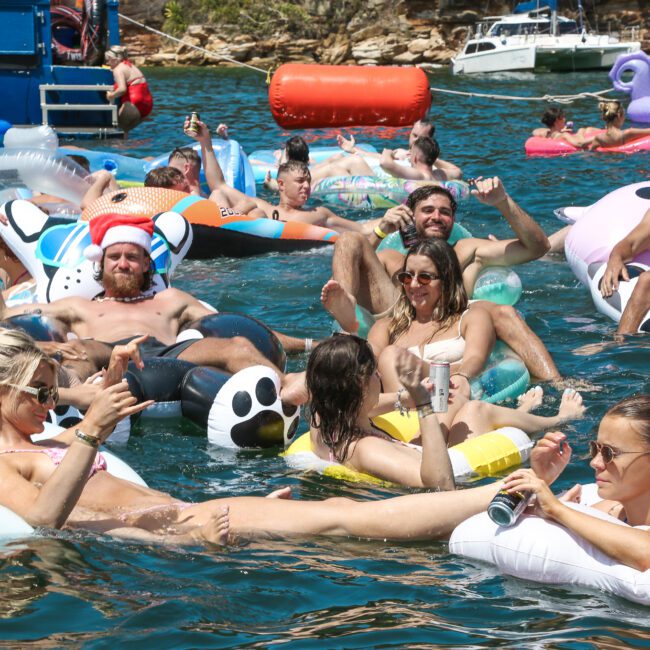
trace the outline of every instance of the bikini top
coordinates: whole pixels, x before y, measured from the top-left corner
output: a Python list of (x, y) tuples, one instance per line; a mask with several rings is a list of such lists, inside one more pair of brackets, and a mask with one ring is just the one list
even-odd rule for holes
[(461, 316), (458, 323), (458, 333), (456, 337), (435, 341), (425, 344), (422, 353), (420, 351), (420, 346), (413, 346), (408, 348), (408, 351), (427, 362), (438, 362), (457, 363), (462, 361), (466, 345), (465, 339), (461, 336), (461, 326), (463, 318), (467, 311), (466, 309)]
[[(36, 449), (10, 449), (0, 450), (0, 454), (19, 453), (44, 453), (51, 459), (55, 466), (58, 466), (62, 461), (70, 447), (43, 447)], [(98, 451), (89, 472), (89, 478), (91, 477), (99, 471), (103, 471), (107, 469), (107, 464), (103, 455)]]

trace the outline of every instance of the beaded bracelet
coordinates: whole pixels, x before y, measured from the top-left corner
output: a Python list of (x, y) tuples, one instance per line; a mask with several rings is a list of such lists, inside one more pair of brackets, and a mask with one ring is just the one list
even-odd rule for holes
[(75, 431), (75, 436), (81, 441), (95, 448), (99, 446), (100, 442), (99, 438), (87, 434), (83, 432), (77, 428)]
[(401, 395), (406, 391), (402, 386), (397, 392), (396, 397), (396, 401), (394, 405), (394, 408), (399, 411), (401, 416), (405, 416), (409, 410), (401, 401)]

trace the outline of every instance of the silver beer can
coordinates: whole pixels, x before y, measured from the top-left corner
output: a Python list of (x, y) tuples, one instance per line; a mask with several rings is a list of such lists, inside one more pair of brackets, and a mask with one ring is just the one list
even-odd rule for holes
[(493, 499), (489, 505), (487, 511), (490, 518), (498, 525), (504, 527), (509, 527), (513, 525), (529, 503), (533, 493), (526, 491), (516, 492), (510, 493), (502, 489)]
[(435, 362), (430, 364), (430, 372), (429, 376), (433, 386), (431, 397), (431, 405), (434, 412), (439, 413), (447, 412), (448, 408), (450, 373), (450, 364), (446, 362)]

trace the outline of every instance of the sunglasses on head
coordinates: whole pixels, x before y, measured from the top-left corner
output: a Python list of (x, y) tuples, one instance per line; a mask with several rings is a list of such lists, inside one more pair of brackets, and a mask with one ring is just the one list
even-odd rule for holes
[(44, 405), (50, 400), (56, 405), (59, 399), (58, 389), (54, 387), (50, 388), (43, 386), (36, 388), (28, 386), (21, 386), (13, 384), (9, 385), (22, 392), (25, 392), (35, 396), (39, 404)]
[(596, 442), (597, 441), (589, 441), (589, 453), (592, 459), (596, 457), (600, 453), (603, 461), (606, 465), (609, 464), (617, 457), (624, 454), (650, 454), (650, 451), (626, 451), (618, 450), (609, 445)]
[(400, 283), (405, 286), (410, 286), (415, 278), (419, 284), (424, 286), (429, 285), (432, 281), (441, 279), (439, 275), (426, 272), (416, 273), (415, 274), (408, 271), (402, 271), (397, 274), (397, 278)]

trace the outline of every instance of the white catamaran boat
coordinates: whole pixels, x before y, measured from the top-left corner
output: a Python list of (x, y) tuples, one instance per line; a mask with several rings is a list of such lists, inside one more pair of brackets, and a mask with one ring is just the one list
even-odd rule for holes
[(514, 14), (487, 18), (477, 24), (476, 32), (466, 43), (461, 53), (452, 60), (452, 73), (457, 74), (526, 70), (541, 68), (553, 71), (565, 71), (610, 68), (619, 55), (640, 50), (640, 41), (620, 41), (616, 36), (587, 33), (582, 25), (573, 20), (557, 15), (557, 0), (546, 0), (541, 7), (538, 0), (518, 4)]

